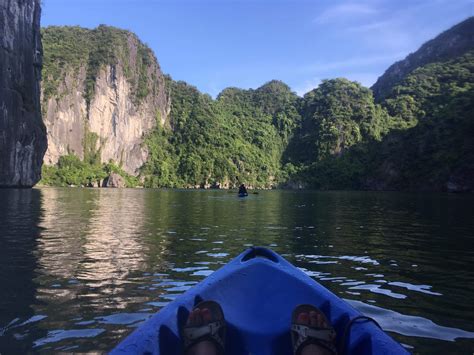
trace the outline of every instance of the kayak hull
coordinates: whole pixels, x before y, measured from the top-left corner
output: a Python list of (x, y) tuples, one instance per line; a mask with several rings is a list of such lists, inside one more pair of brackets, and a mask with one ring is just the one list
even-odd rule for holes
[[(180, 354), (182, 350), (179, 335), (179, 325), (185, 322), (192, 307), (203, 300), (215, 300), (222, 306), (228, 327), (226, 343), (226, 354), (238, 354), (283, 355), (292, 354), (290, 333), (291, 313), (298, 304), (313, 304), (324, 312), (336, 330), (338, 336), (336, 342), (341, 345), (345, 327), (350, 320), (362, 314), (271, 250), (263, 248), (251, 248), (211, 275), (162, 309), (118, 345), (111, 353), (116, 354)], [(379, 354), (407, 354), (406, 350), (398, 343), (376, 326), (373, 321), (354, 322), (344, 340), (344, 348), (348, 353)]]

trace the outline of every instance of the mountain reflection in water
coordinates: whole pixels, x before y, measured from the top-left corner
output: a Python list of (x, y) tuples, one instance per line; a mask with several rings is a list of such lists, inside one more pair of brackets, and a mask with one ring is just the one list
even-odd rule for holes
[(375, 318), (398, 340), (416, 352), (472, 353), (474, 349), (474, 312), (471, 301), (474, 297), (474, 273), (471, 266), (474, 255), (473, 195), (354, 192), (308, 192), (270, 191), (240, 199), (224, 191), (209, 191), (74, 189), (43, 188), (30, 190), (0, 190), (0, 352), (75, 351), (107, 351), (143, 321), (249, 246), (260, 245), (271, 247), (358, 309)]

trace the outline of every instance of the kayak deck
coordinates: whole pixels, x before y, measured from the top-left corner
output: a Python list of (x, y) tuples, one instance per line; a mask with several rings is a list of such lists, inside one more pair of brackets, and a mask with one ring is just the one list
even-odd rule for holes
[[(349, 321), (362, 314), (271, 250), (263, 248), (251, 248), (214, 273), (169, 304), (142, 325), (116, 347), (111, 354), (180, 354), (182, 351), (178, 325), (185, 322), (192, 307), (203, 300), (215, 300), (222, 306), (227, 324), (226, 354), (238, 354), (283, 355), (292, 354), (290, 331), (291, 315), (294, 308), (300, 304), (313, 304), (324, 312), (337, 332), (336, 344), (340, 346), (345, 328)], [(407, 354), (405, 349), (370, 321), (357, 321), (352, 325), (344, 338), (344, 347), (347, 353), (380, 354)]]

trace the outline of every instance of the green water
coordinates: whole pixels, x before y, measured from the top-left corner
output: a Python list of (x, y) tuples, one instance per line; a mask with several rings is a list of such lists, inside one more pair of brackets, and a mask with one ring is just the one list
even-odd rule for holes
[(261, 245), (273, 248), (325, 286), (363, 312), (379, 321), (385, 330), (415, 353), (472, 353), (474, 349), (474, 267), (474, 195), (349, 192), (308, 192), (268, 191), (242, 199), (223, 191), (205, 191), (74, 189), (45, 188), (29, 190), (0, 190), (0, 353), (7, 353), (109, 350), (145, 319), (251, 245)]

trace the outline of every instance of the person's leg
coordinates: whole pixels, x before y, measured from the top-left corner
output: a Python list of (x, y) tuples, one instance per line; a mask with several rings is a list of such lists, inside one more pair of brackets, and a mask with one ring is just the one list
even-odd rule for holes
[[(187, 322), (187, 326), (197, 327), (211, 323), (211, 314), (209, 309), (205, 308), (201, 309), (197, 308), (191, 312)], [(186, 355), (217, 355), (217, 349), (214, 343), (208, 340), (204, 340), (199, 342), (190, 348), (186, 353)]]
[(187, 355), (215, 355), (217, 354), (215, 345), (211, 342), (207, 341), (203, 341), (199, 343), (198, 343), (188, 350)]

